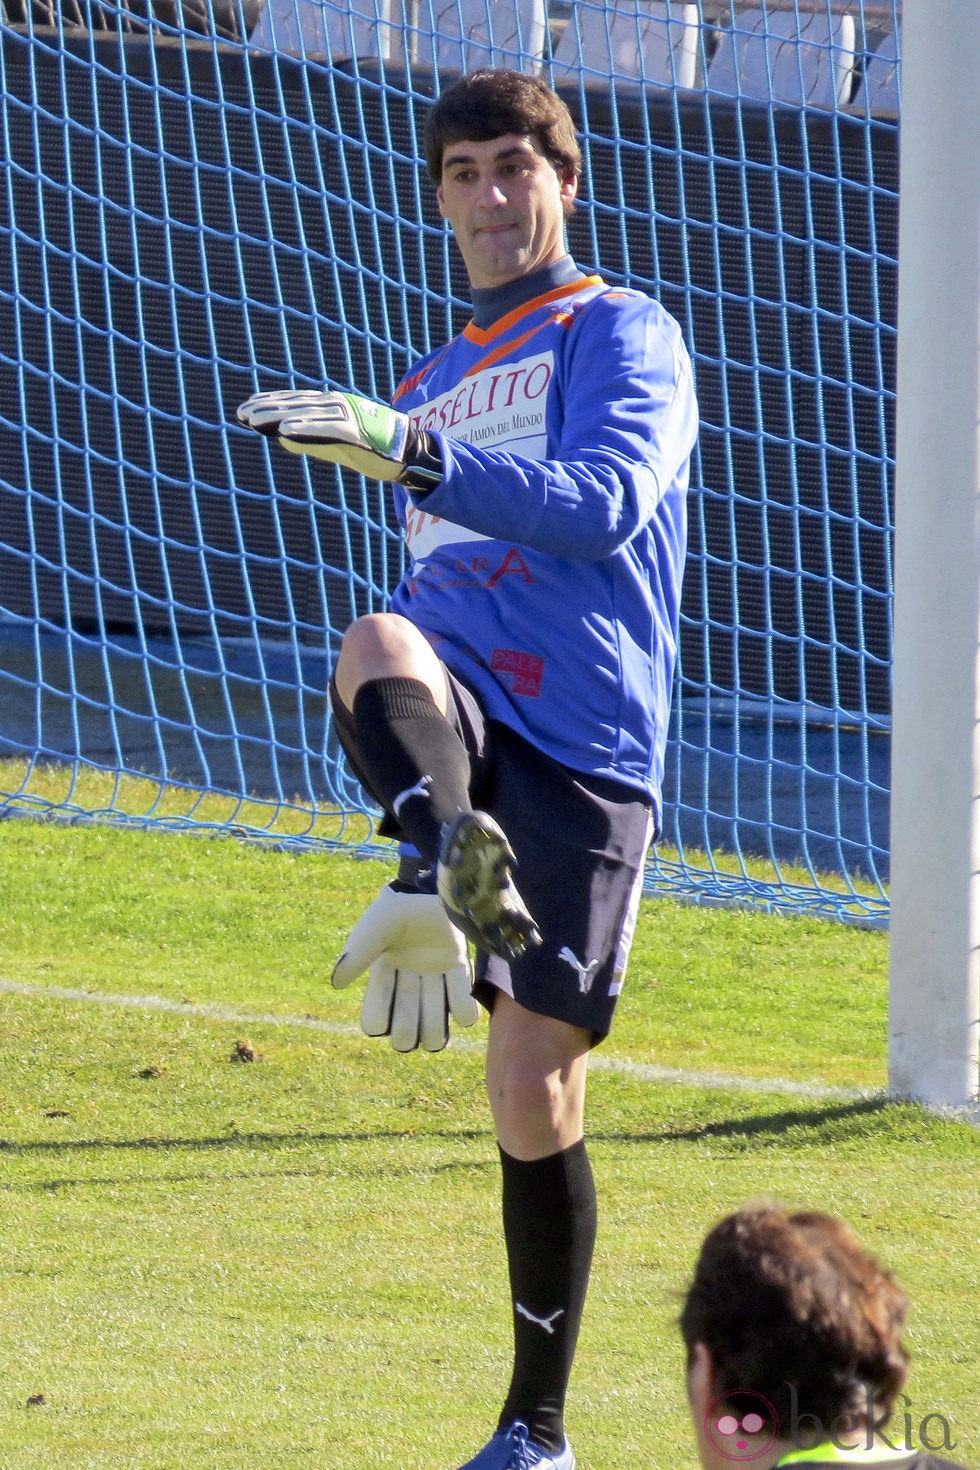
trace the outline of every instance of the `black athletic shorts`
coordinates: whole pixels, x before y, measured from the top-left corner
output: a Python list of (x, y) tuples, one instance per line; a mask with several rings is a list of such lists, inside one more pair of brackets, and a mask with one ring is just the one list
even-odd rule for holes
[[(474, 693), (447, 669), (449, 695), (448, 716), (470, 755), (470, 794), (474, 807), (489, 812), (502, 827), (516, 855), (515, 882), (544, 940), (514, 963), (481, 953), (477, 954), (475, 994), (491, 1010), (497, 990), (503, 990), (531, 1011), (560, 1019), (592, 1032), (594, 1045), (606, 1037), (622, 986), (634, 932), (647, 852), (653, 835), (651, 805), (642, 792), (618, 782), (573, 770), (544, 754), (508, 727), (487, 719)], [(335, 731), (359, 780), (352, 719), (335, 695), (331, 700)], [(390, 817), (380, 827), (387, 836), (401, 835)]]

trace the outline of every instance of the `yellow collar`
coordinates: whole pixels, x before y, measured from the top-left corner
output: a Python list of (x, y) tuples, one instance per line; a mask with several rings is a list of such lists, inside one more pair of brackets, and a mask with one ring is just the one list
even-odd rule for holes
[(906, 1463), (912, 1458), (914, 1451), (882, 1451), (879, 1447), (865, 1448), (843, 1448), (832, 1441), (828, 1441), (810, 1448), (794, 1450), (781, 1457), (772, 1470), (781, 1470), (781, 1467), (807, 1463), (843, 1465), (853, 1467), (865, 1466), (867, 1470), (885, 1470), (890, 1467)]

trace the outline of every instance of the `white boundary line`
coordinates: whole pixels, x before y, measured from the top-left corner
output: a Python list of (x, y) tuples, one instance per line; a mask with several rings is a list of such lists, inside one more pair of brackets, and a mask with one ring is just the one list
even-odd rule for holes
[[(0, 993), (112, 1007), (132, 1008), (247, 1025), (262, 1025), (310, 1030), (345, 1037), (362, 1037), (359, 1027), (308, 1016), (256, 1012), (218, 1003), (181, 1002), (154, 995), (127, 995), (56, 986), (40, 985), (0, 978)], [(715, 1072), (689, 1070), (633, 1061), (595, 1052), (589, 1065), (594, 1069), (619, 1074), (640, 1082), (678, 1085), (717, 1091), (742, 1091), (760, 1095), (789, 1096), (814, 1101), (831, 1100), (845, 1102), (868, 1099), (886, 1099), (883, 1089), (860, 1089), (779, 1078), (752, 1078)], [(458, 1051), (483, 1052), (484, 1044), (454, 1034), (451, 1046)]]

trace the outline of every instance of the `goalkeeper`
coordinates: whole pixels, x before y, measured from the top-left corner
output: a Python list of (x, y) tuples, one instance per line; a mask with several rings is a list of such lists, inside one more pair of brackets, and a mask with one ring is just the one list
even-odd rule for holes
[(428, 116), (425, 160), (472, 286), (472, 318), (458, 336), (420, 361), (398, 387), (390, 408), (347, 393), (258, 393), (238, 410), (242, 423), (278, 438), (282, 446), (389, 482), (411, 562), (389, 611), (358, 618), (345, 635), (329, 693), (335, 727), (353, 769), (387, 814), (382, 829), (402, 839), (402, 869), (355, 927), (333, 975), (338, 987), (369, 971), (361, 1024), (401, 1050), (445, 1045), (451, 1020), (472, 1021), (467, 939), (476, 947), (475, 994), (490, 1012), (486, 1078), (502, 1169), (503, 1219), (513, 1313), (514, 1369), (493, 1434), (464, 1470), (573, 1470), (563, 1413), (597, 1232), (595, 1190), (583, 1132), (590, 1049), (605, 1037), (621, 990), (649, 844), (660, 822), (663, 761), (678, 626), (689, 461), (698, 426), (690, 365), (677, 323), (650, 298), (579, 270), (567, 252), (565, 225), (579, 186), (582, 156), (566, 105), (538, 78), (498, 69), (465, 75), (443, 92)]

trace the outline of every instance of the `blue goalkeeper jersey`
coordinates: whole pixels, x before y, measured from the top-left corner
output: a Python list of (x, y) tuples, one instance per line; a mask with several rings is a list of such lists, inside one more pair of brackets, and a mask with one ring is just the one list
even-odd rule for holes
[(471, 321), (448, 345), (426, 356), (401, 383), (392, 402), (435, 438), (445, 468), (442, 482), (425, 494), (393, 487), (411, 566), (393, 595), (392, 610), (406, 616), (426, 635), (445, 664), (475, 690), (489, 718), (509, 726), (541, 750), (573, 769), (610, 778), (647, 792), (658, 820), (686, 538), (686, 491), (698, 418), (690, 364), (677, 323), (654, 300), (636, 291), (609, 287), (599, 276), (580, 277), (539, 294), (482, 330)]

